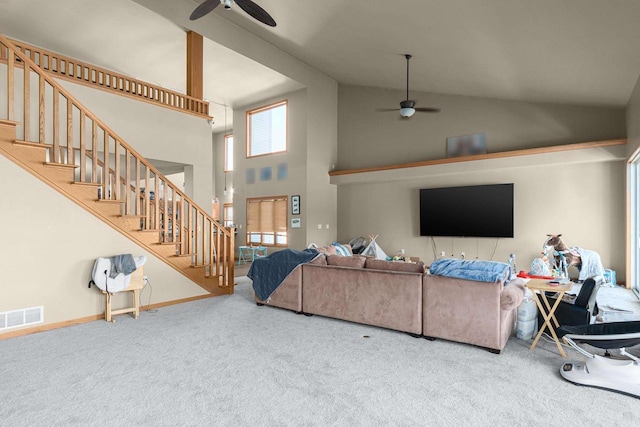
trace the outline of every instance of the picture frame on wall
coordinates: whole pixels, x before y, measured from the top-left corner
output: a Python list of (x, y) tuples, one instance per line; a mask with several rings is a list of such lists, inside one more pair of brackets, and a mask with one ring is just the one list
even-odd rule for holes
[(300, 213), (300, 196), (298, 195), (295, 195), (291, 196), (291, 209), (292, 215), (299, 215)]
[(484, 133), (474, 133), (474, 134), (450, 137), (447, 138), (447, 158), (469, 156), (483, 154), (487, 153), (486, 137)]

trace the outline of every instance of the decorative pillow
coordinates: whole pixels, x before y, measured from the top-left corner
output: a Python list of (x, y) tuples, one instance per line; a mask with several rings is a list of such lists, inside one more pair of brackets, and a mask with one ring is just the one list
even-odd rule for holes
[(337, 255), (346, 256), (351, 256), (353, 255), (350, 244), (342, 244), (335, 242), (331, 243), (336, 249), (336, 253)]
[(332, 245), (329, 245), (325, 246), (320, 246), (316, 248), (319, 252), (323, 253), (326, 255), (332, 255), (336, 254), (336, 247)]
[(359, 256), (342, 256), (337, 254), (335, 255), (327, 255), (327, 265), (340, 266), (344, 267), (359, 268), (365, 268), (365, 257)]
[(381, 260), (373, 258), (367, 258), (366, 261), (365, 268), (370, 269), (384, 270), (391, 271), (407, 272), (416, 273), (424, 273), (425, 270), (424, 263), (420, 261), (416, 263), (396, 262)]
[(318, 256), (308, 263), (309, 264), (318, 265), (322, 265), (326, 266), (327, 264), (326, 257), (323, 253), (323, 255)]

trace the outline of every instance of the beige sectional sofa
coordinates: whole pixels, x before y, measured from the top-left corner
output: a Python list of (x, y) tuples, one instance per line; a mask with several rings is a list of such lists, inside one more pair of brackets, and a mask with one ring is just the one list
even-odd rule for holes
[(383, 261), (359, 256), (345, 257), (330, 255), (318, 257), (310, 263), (298, 265), (266, 302), (256, 297), (257, 305), (271, 305), (310, 315), (315, 314), (406, 332), (414, 336), (423, 336), (430, 339), (439, 338), (476, 345), (498, 353), (503, 349), (513, 329), (516, 309), (524, 293), (524, 287), (510, 284), (505, 286), (503, 281), (491, 283), (449, 278), (427, 274), (422, 263), (415, 264)]

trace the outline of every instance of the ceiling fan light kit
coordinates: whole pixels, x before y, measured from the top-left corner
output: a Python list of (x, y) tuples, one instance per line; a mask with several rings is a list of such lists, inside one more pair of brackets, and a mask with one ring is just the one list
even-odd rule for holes
[(189, 19), (193, 21), (202, 17), (214, 10), (219, 4), (223, 4), (226, 10), (230, 10), (235, 2), (242, 10), (257, 20), (269, 26), (273, 27), (277, 26), (275, 20), (263, 9), (251, 0), (204, 0), (192, 13)]
[(408, 118), (414, 115), (415, 111), (415, 109), (413, 108), (401, 108), (400, 111), (400, 115), (405, 118)]

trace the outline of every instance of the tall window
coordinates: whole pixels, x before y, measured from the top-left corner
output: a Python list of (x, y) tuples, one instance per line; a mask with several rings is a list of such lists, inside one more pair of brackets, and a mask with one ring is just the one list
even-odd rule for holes
[(278, 103), (247, 112), (247, 157), (251, 157), (287, 151), (287, 101), (283, 101)]
[(284, 247), (288, 245), (287, 236), (287, 216), (288, 196), (277, 196), (271, 197), (253, 198), (247, 199), (247, 223), (246, 227), (247, 239), (247, 243), (255, 245)]
[(233, 145), (234, 141), (233, 135), (226, 135), (224, 138), (224, 160), (225, 158), (224, 167), (224, 172), (233, 171), (234, 167)]
[(234, 223), (233, 218), (233, 204), (231, 203), (225, 203), (223, 206), (223, 224), (225, 227), (229, 227), (233, 226)]

